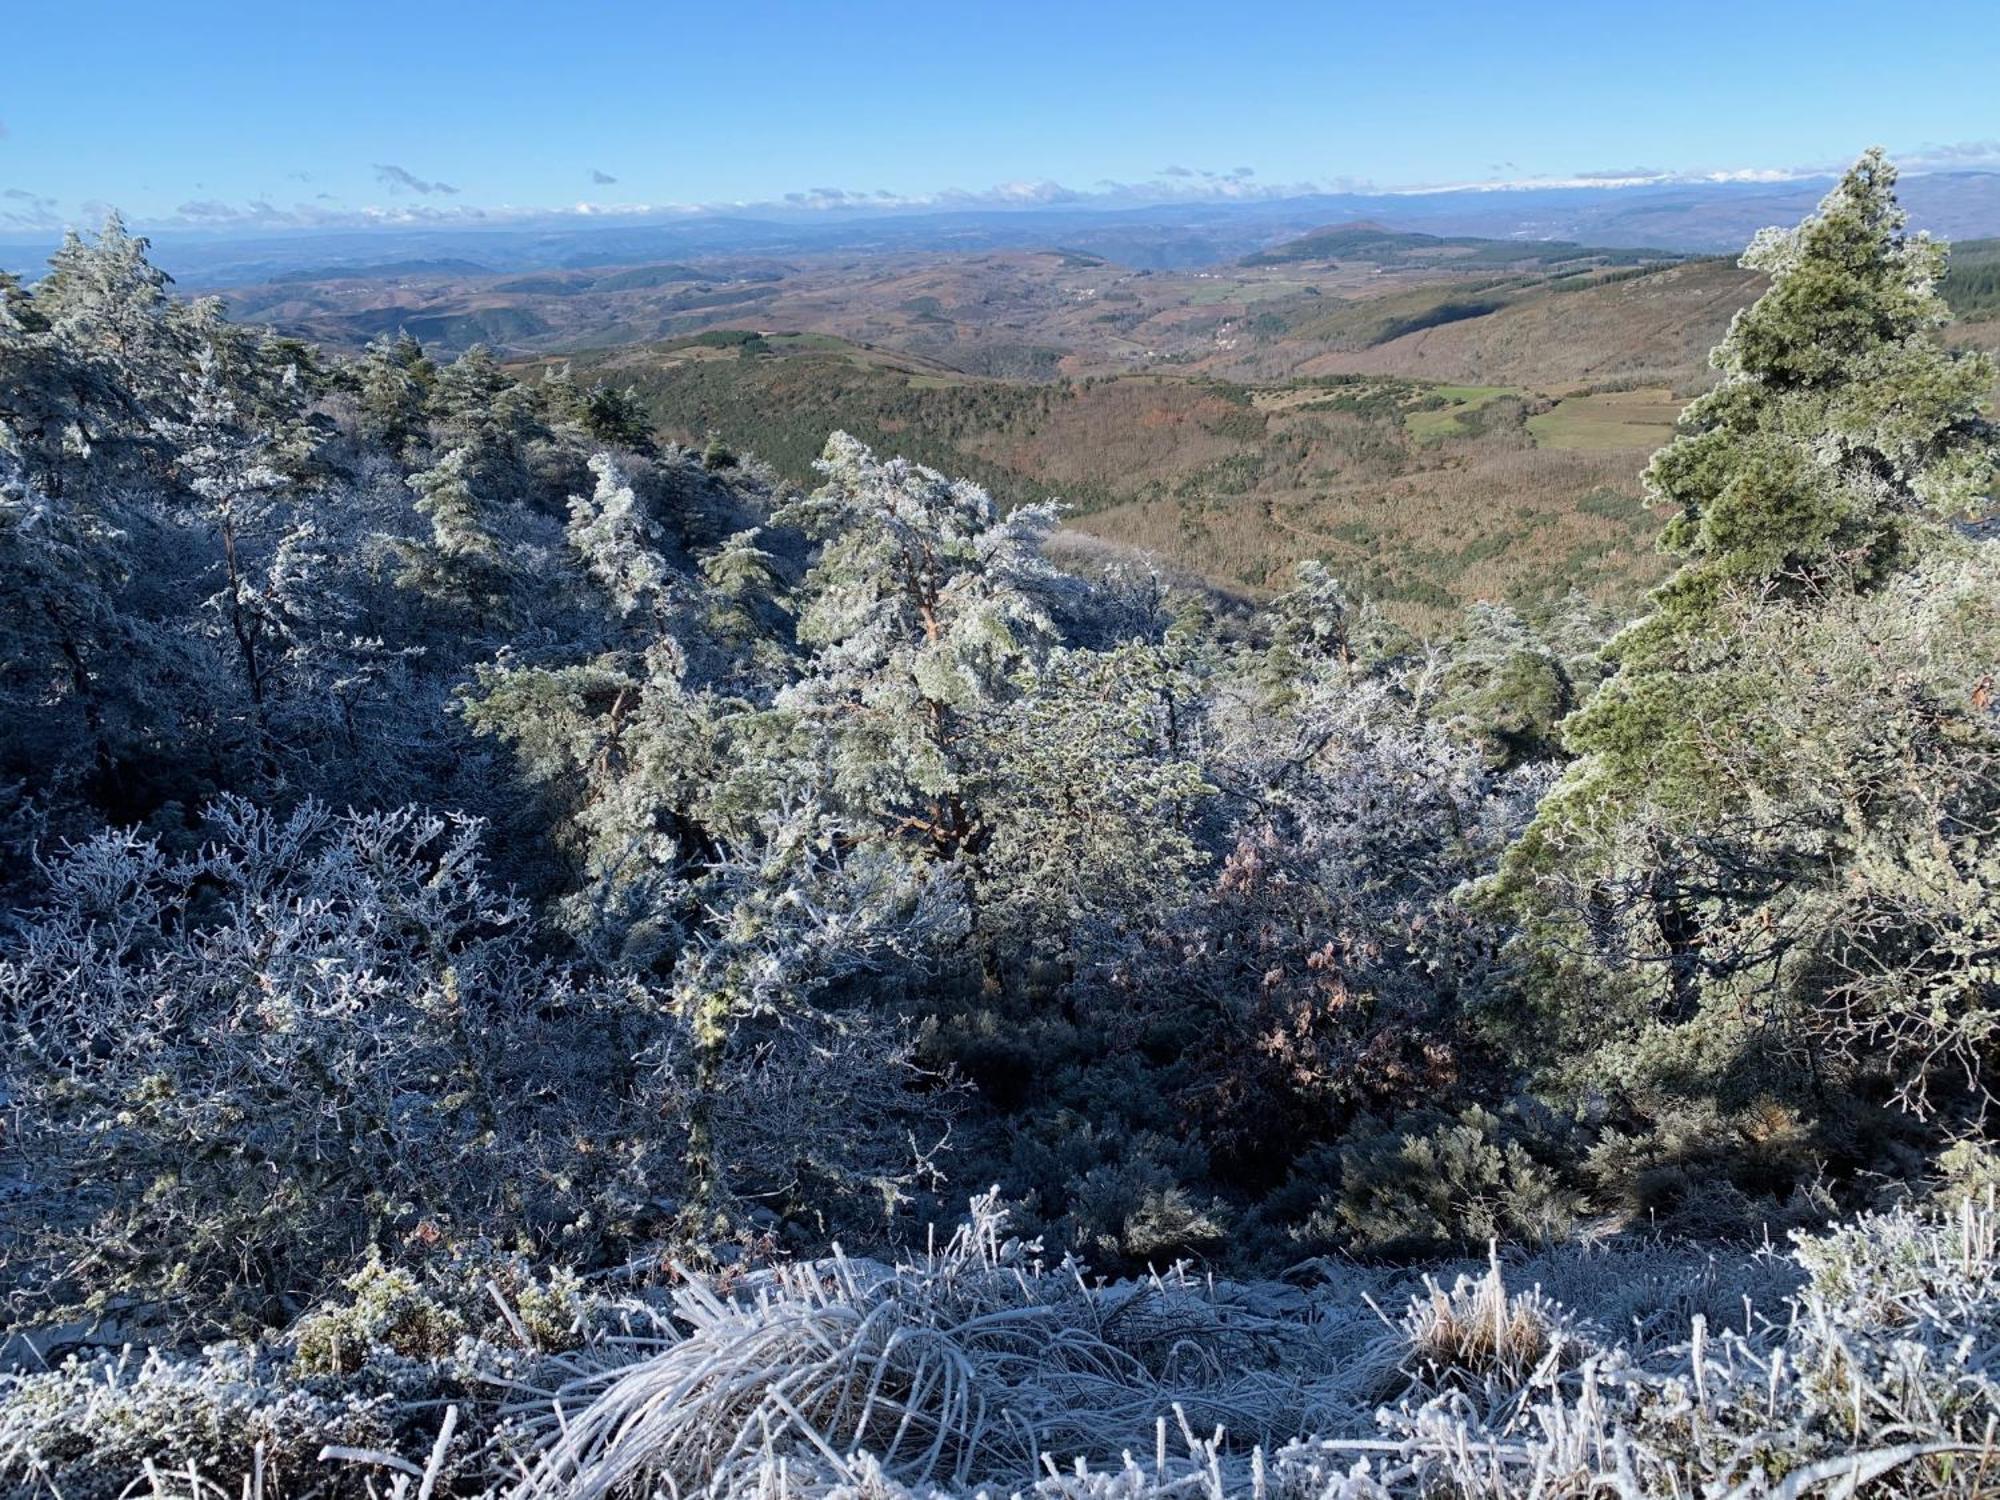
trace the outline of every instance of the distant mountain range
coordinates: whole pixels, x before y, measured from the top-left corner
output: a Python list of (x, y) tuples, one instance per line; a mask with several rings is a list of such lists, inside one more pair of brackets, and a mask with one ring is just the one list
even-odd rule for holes
[(1371, 221), (1326, 227), (1245, 257), (1240, 263), (1251, 268), (1328, 261), (1360, 261), (1385, 265), (1415, 263), (1452, 264), (1468, 268), (1552, 265), (1585, 260), (1608, 265), (1643, 265), (1682, 253), (1654, 248), (1592, 247), (1561, 239), (1500, 239), (1467, 235), (1440, 235), (1408, 230), (1393, 230)]
[[(494, 228), (393, 228), (232, 234), (163, 228), (153, 234), (158, 261), (192, 290), (310, 276), (410, 274), (413, 261), (468, 274), (522, 272), (723, 256), (982, 251), (1060, 247), (1138, 268), (1188, 269), (1240, 260), (1329, 226), (1363, 221), (1388, 233), (1528, 241), (1566, 241), (1593, 247), (1711, 253), (1737, 250), (1762, 226), (1796, 222), (1831, 185), (1831, 177), (1767, 182), (1695, 182), (1608, 186), (1469, 188), (1422, 192), (1318, 194), (1286, 198), (1171, 203), (1139, 208), (1080, 205), (948, 211), (829, 210), (695, 215), (610, 222), (557, 216)], [(1900, 193), (1917, 226), (1949, 239), (2000, 234), (2000, 171), (1962, 171), (1908, 176)], [(46, 238), (0, 240), (0, 267), (32, 275), (55, 246)]]

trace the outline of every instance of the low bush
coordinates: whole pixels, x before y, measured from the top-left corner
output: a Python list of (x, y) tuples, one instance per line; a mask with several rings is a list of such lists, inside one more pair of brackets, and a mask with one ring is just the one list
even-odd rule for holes
[(1496, 1116), (1474, 1105), (1455, 1120), (1430, 1122), (1420, 1117), (1402, 1130), (1362, 1137), (1342, 1151), (1343, 1176), (1338, 1201), (1321, 1208), (1338, 1224), (1326, 1226), (1360, 1251), (1382, 1253), (1434, 1252), (1467, 1248), (1498, 1239), (1544, 1245), (1568, 1236), (1581, 1216), (1582, 1200), (1516, 1141), (1504, 1139)]

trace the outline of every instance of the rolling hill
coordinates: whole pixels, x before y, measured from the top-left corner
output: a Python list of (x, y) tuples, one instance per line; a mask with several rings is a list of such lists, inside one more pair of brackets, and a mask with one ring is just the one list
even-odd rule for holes
[(1640, 272), (1537, 278), (1443, 290), (1432, 288), (1312, 315), (1286, 331), (1283, 348), (1302, 357), (1292, 368), (1298, 374), (1366, 373), (1395, 374), (1448, 381), (1525, 384), (1548, 391), (1584, 383), (1641, 379), (1685, 389), (1704, 381), (1707, 353), (1726, 330), (1731, 316), (1760, 293), (1763, 278), (1720, 259), (1692, 261)]
[(1239, 264), (1253, 267), (1297, 264), (1304, 262), (1365, 261), (1377, 264), (1424, 263), (1464, 267), (1551, 266), (1574, 263), (1605, 265), (1640, 265), (1681, 258), (1676, 252), (1644, 249), (1603, 249), (1558, 239), (1497, 239), (1468, 236), (1444, 236), (1409, 230), (1393, 230), (1373, 221), (1362, 221), (1320, 229), (1244, 258)]
[(1320, 556), (1410, 624), (1437, 625), (1473, 597), (1537, 600), (1575, 588), (1623, 602), (1659, 577), (1654, 520), (1639, 501), (1635, 477), (1645, 455), (1668, 431), (1657, 405), (1591, 424), (1535, 392), (1343, 374), (1258, 386), (1197, 375), (1132, 375), (1038, 384), (970, 378), (893, 353), (817, 336), (757, 338), (723, 347), (692, 340), (578, 357), (576, 375), (633, 387), (666, 434), (694, 444), (712, 435), (761, 455), (791, 481), (807, 484), (826, 433), (839, 427), (876, 446), (982, 482), (1006, 503), (1057, 496), (1073, 508), (1072, 526), (1103, 541), (1144, 550), (1227, 587), (1257, 593), (1283, 586), (1298, 558)]
[[(1472, 597), (1534, 598), (1572, 588), (1627, 600), (1662, 572), (1635, 478), (1686, 398), (1709, 379), (1705, 355), (1763, 281), (1726, 259), (1436, 234), (1363, 220), (1312, 231), (1230, 264), (1177, 272), (1134, 267), (1073, 246), (959, 254), (697, 259), (475, 275), (425, 262), (315, 281), (279, 280), (231, 294), (235, 311), (347, 347), (402, 328), (447, 352), (487, 341), (523, 364), (573, 361), (581, 378), (634, 386), (666, 433), (696, 443), (714, 433), (803, 484), (829, 430), (846, 429), (879, 447), (982, 482), (1008, 503), (1056, 494), (1073, 507), (1073, 528), (1253, 593), (1283, 585), (1299, 558), (1321, 557), (1411, 622), (1434, 623)], [(2000, 240), (1962, 246), (1946, 290), (1968, 315), (1955, 338), (2000, 343)]]

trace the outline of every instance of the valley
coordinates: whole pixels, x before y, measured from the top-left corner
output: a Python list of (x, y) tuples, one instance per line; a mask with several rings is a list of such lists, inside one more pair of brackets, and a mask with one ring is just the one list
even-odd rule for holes
[[(1134, 550), (1251, 599), (1285, 587), (1298, 560), (1316, 557), (1411, 628), (1440, 628), (1471, 599), (1501, 599), (1532, 609), (1577, 590), (1613, 607), (1631, 606), (1665, 571), (1637, 477), (1685, 402), (1708, 381), (1707, 352), (1764, 282), (1729, 259), (1551, 241), (1432, 235), (1366, 221), (1324, 228), (1232, 259), (1179, 270), (1134, 267), (1076, 249), (753, 256), (470, 276), (464, 262), (412, 262), (365, 274), (297, 275), (229, 292), (230, 311), (346, 350), (403, 331), (442, 355), (483, 342), (524, 373), (569, 366), (579, 382), (632, 389), (665, 436), (752, 453), (801, 486), (833, 429), (983, 484), (1008, 503), (1060, 498), (1073, 533), (1114, 554)], [(1951, 292), (1967, 314), (1959, 340), (2000, 345), (1990, 273), (1999, 241), (1965, 245)]]
[(1316, 556), (1412, 626), (1439, 624), (1472, 597), (1507, 598), (1530, 605), (1574, 588), (1623, 603), (1660, 576), (1654, 520), (1637, 497), (1636, 471), (1671, 430), (1666, 391), (1636, 391), (1654, 402), (1612, 407), (1626, 422), (1599, 417), (1612, 396), (1553, 398), (1523, 389), (1444, 386), (1400, 377), (1320, 376), (1258, 384), (1194, 375), (1125, 375), (1040, 384), (956, 378), (906, 359), (810, 336), (735, 345), (685, 344), (576, 358), (576, 378), (631, 387), (665, 434), (698, 446), (712, 435), (762, 456), (788, 481), (807, 484), (825, 432), (836, 429), (982, 483), (1010, 503), (1057, 495), (1071, 506), (1071, 528), (1254, 596), (1285, 586), (1292, 563)]

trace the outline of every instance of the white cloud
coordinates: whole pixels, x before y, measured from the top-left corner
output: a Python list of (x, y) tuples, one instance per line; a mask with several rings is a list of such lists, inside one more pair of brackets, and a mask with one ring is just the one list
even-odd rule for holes
[(1902, 165), (1913, 168), (1932, 167), (1936, 168), (2000, 166), (2000, 140), (1985, 139), (1942, 144), (1926, 144), (1899, 159)]
[(1380, 190), (1390, 196), (1417, 196), (1443, 193), (1581, 189), (1619, 190), (1636, 187), (1749, 182), (1778, 183), (1828, 175), (1839, 170), (1837, 166), (1785, 168), (1742, 168), (1700, 171), (1675, 171), (1641, 168), (1583, 170), (1565, 174), (1493, 177), (1476, 181), (1459, 181), (1384, 189)]
[[(977, 189), (954, 187), (916, 193), (822, 185), (768, 199), (700, 202), (578, 201), (565, 206), (487, 205), (409, 200), (458, 196), (458, 187), (424, 179), (394, 164), (377, 164), (374, 171), (393, 196), (388, 205), (345, 206), (326, 193), (288, 205), (261, 199), (235, 205), (206, 195), (183, 203), (175, 213), (149, 220), (154, 227), (210, 230), (533, 224), (577, 219), (638, 221), (722, 213), (790, 216), (940, 212), (1085, 206), (1114, 207), (1265, 201), (1320, 194), (1409, 195), (1547, 189), (1620, 190), (1643, 186), (1780, 183), (1824, 177), (1839, 172), (1845, 161), (1797, 167), (1733, 167), (1675, 171), (1642, 167), (1581, 170), (1563, 175), (1529, 176), (1503, 160), (1487, 169), (1495, 175), (1482, 179), (1390, 188), (1350, 176), (1286, 182), (1258, 182), (1249, 166), (1217, 171), (1174, 165), (1144, 180), (1101, 179), (1081, 189), (1050, 179), (1021, 179)], [(1907, 171), (1947, 170), (2000, 162), (2000, 140), (1932, 145), (1894, 157)], [(10, 197), (0, 204), (0, 224), (37, 229), (59, 225), (54, 199)], [(101, 219), (105, 204), (81, 204), (81, 223)], [(593, 185), (612, 186), (612, 175), (592, 168)]]

